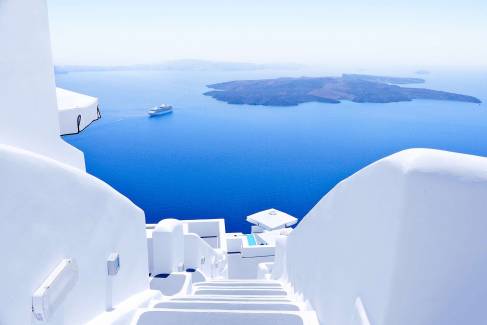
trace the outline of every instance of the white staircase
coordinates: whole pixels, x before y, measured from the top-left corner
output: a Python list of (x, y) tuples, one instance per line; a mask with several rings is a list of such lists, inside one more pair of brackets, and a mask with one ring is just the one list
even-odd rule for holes
[(269, 324), (284, 325), (319, 324), (315, 312), (307, 309), (304, 304), (298, 301), (287, 292), (280, 282), (271, 280), (220, 280), (216, 281), (210, 281), (193, 284), (191, 294), (180, 295), (153, 302), (150, 308), (140, 309), (136, 319), (136, 325), (151, 325), (155, 324), (168, 325), (199, 324), (204, 325), (236, 325), (245, 324), (260, 325)]

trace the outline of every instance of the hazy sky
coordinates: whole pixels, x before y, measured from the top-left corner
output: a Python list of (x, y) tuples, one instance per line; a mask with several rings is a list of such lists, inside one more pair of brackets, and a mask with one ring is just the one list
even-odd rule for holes
[(336, 0), (244, 0), (234, 1), (212, 0), (129, 0), (48, 0), (54, 58), (56, 64), (112, 64), (147, 63), (178, 59), (199, 59), (272, 63), (277, 62), (291, 62), (345, 66), (351, 64), (371, 67), (379, 65), (395, 66), (399, 65), (418, 66), (476, 66), (487, 67), (487, 0)]

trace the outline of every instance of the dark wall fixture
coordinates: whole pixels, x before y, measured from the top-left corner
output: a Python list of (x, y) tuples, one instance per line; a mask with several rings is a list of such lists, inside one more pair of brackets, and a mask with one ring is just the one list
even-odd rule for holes
[(102, 116), (101, 117), (101, 112), (98, 106), (97, 107), (97, 116), (96, 120), (91, 121), (90, 123), (83, 128), (81, 128), (82, 116), (82, 114), (78, 114), (77, 119), (77, 132), (73, 133), (65, 134), (63, 134), (63, 136), (70, 135), (74, 135), (79, 133), (89, 126), (90, 125), (95, 121), (100, 119)]
[(80, 132), (80, 128), (81, 122), (82, 117), (80, 113), (77, 118), (77, 125), (78, 133)]

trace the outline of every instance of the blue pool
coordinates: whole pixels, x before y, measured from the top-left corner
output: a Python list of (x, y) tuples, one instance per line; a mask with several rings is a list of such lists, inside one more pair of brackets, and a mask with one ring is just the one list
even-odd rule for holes
[(247, 239), (248, 243), (249, 246), (253, 246), (257, 245), (257, 243), (254, 235), (252, 234), (246, 234)]

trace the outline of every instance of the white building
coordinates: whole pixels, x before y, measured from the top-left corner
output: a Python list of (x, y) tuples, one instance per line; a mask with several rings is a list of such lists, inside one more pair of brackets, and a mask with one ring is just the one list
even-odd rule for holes
[(228, 324), (431, 325), (486, 324), (483, 305), (487, 297), (486, 262), (487, 158), (423, 149), (407, 150), (376, 162), (340, 183), (316, 205), (293, 231), (277, 226), (267, 230), (261, 222), (252, 235), (226, 233), (223, 220), (164, 220), (156, 225), (146, 225), (143, 211), (104, 182), (85, 172), (83, 153), (61, 140), (49, 38), (46, 3), (40, 0), (2, 0), (0, 4), (0, 235), (0, 324)]

